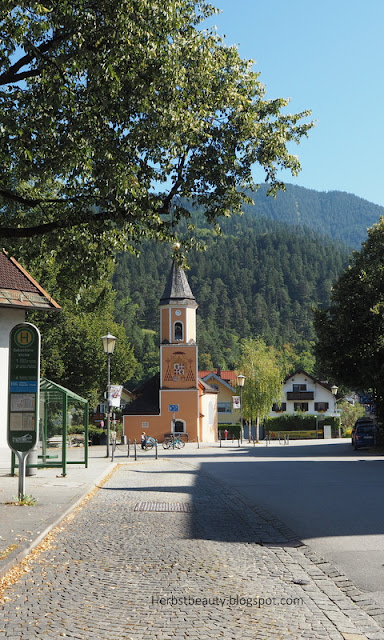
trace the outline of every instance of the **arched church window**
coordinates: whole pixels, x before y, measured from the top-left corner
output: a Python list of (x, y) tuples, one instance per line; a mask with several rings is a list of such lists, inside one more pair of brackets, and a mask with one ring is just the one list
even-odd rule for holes
[(181, 420), (175, 420), (174, 425), (174, 432), (177, 433), (184, 433), (185, 431), (185, 422)]
[(180, 322), (176, 322), (174, 325), (174, 337), (175, 341), (182, 341), (183, 339), (183, 324)]

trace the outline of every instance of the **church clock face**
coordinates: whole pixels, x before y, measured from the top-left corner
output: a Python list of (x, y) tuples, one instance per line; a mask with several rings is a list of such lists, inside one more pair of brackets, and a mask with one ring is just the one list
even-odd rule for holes
[(176, 310), (175, 313), (176, 316), (181, 316), (181, 311), (180, 310)]

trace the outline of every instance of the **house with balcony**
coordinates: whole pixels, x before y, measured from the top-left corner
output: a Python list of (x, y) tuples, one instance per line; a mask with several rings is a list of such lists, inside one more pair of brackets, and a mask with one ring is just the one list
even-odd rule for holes
[(286, 378), (283, 385), (281, 399), (273, 405), (271, 412), (269, 414), (270, 417), (276, 417), (284, 413), (288, 414), (297, 413), (312, 414), (310, 415), (321, 414), (327, 416), (334, 416), (336, 408), (336, 398), (332, 390), (332, 385), (327, 382), (318, 380), (313, 376), (302, 370), (298, 370)]

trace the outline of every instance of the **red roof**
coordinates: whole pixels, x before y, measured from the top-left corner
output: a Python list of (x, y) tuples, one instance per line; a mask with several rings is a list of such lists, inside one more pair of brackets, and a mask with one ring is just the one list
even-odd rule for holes
[(59, 310), (60, 306), (53, 299), (14, 258), (10, 257), (4, 249), (0, 253), (0, 307), (21, 308), (25, 308), (39, 310)]
[(236, 381), (237, 375), (235, 371), (227, 370), (215, 369), (208, 371), (199, 371), (199, 377), (204, 378), (211, 374), (215, 374), (223, 380), (234, 386), (236, 385)]

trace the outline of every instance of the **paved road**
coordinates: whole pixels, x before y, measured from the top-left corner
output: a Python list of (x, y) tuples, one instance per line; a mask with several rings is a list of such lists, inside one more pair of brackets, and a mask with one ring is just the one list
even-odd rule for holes
[(200, 455), (201, 469), (224, 481), (231, 479), (231, 484), (241, 493), (279, 518), (313, 549), (334, 563), (360, 588), (369, 592), (374, 600), (384, 607), (384, 457), (374, 456), (370, 450), (364, 449), (355, 452), (349, 441), (337, 440), (328, 443), (303, 441), (299, 443), (290, 442), (289, 446), (274, 444), (268, 447), (264, 444), (244, 450), (228, 444), (213, 455), (209, 449), (202, 449)]
[[(361, 596), (349, 597), (343, 590), (343, 581), (324, 572), (323, 563), (314, 561), (305, 547), (290, 546), (288, 532), (259, 508), (253, 508), (247, 500), (201, 471), (197, 471), (193, 462), (205, 457), (195, 451), (156, 461), (147, 457), (134, 463), (120, 466), (98, 492), (65, 519), (16, 571), (17, 581), (3, 592), (0, 638), (18, 640), (70, 638), (76, 640), (239, 640), (384, 640), (384, 631), (361, 607)], [(383, 613), (376, 618), (383, 624)]]

